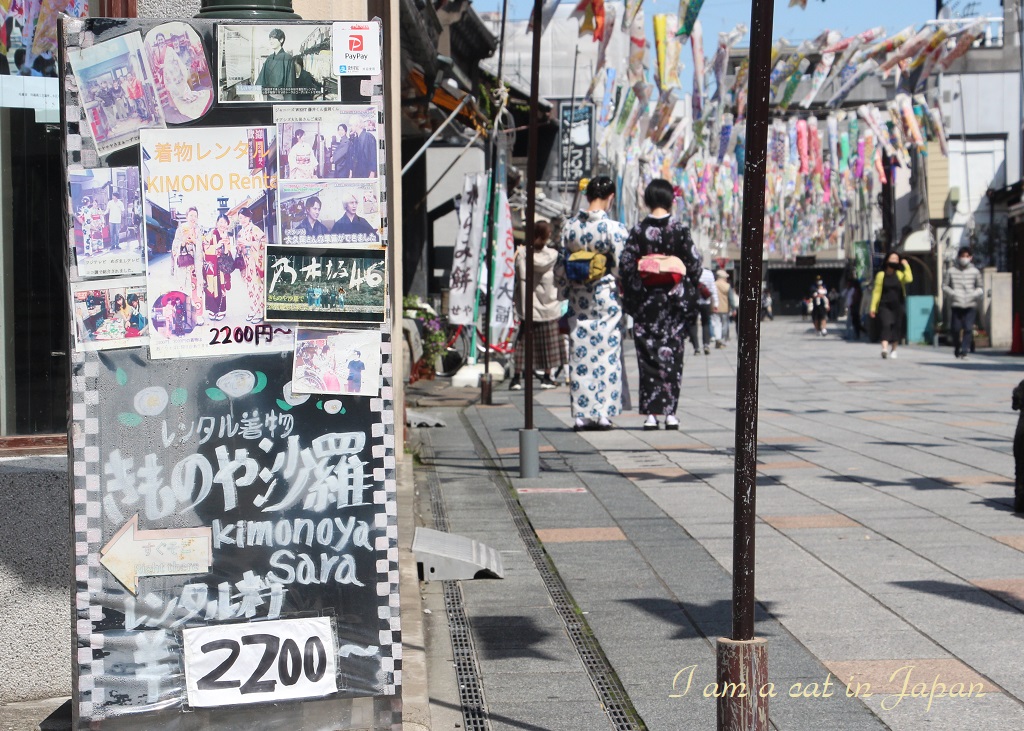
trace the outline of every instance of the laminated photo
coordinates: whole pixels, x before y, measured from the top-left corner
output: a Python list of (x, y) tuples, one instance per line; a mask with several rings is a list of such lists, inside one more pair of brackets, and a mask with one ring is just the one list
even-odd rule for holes
[(284, 22), (279, 24), (219, 24), (218, 29), (218, 65), (220, 72), (218, 83), (218, 100), (223, 103), (302, 103), (339, 101), (339, 81), (332, 68), (331, 25), (291, 24)]
[[(280, 155), (282, 175), (285, 179), (333, 178), (378, 178), (380, 141), (378, 132), (379, 112), (374, 106), (340, 106), (274, 107), (274, 119), (278, 124), (282, 146)], [(311, 146), (316, 159), (316, 166), (311, 170), (305, 162), (307, 146)], [(304, 159), (296, 162), (290, 152), (292, 144), (298, 144)]]
[(209, 110), (213, 102), (213, 83), (205, 49), (199, 34), (187, 23), (174, 21), (158, 25), (146, 33), (144, 44), (153, 74), (154, 82), (168, 124), (179, 124), (197, 120)]
[(68, 172), (72, 216), (71, 233), (78, 276), (83, 278), (119, 276), (144, 273), (145, 264), (142, 242), (142, 215), (139, 167), (101, 168)]
[(355, 331), (332, 331), (299, 329), (297, 333), (293, 370), (292, 391), (297, 393), (368, 396), (379, 397), (380, 385), (382, 335), (377, 330)]
[(141, 135), (143, 205), (146, 222), (146, 281), (152, 310), (151, 357), (155, 359), (291, 350), (293, 341), (292, 328), (268, 326), (264, 321), (264, 265), (267, 246), (276, 242), (277, 191), (276, 134), (275, 127), (225, 127), (144, 130)]
[(145, 128), (161, 128), (166, 125), (140, 32), (134, 32), (105, 41), (84, 49), (69, 49), (68, 56), (77, 82), (82, 109), (99, 154), (103, 155), (139, 142), (139, 130)]
[(149, 343), (150, 320), (145, 278), (141, 276), (73, 283), (72, 287), (75, 345), (79, 351), (91, 351), (144, 346)]
[(384, 322), (387, 281), (384, 249), (328, 249), (269, 246), (267, 257), (267, 281), (266, 314), (268, 320), (314, 325), (355, 323), (376, 324)]
[(300, 183), (282, 180), (280, 186), (280, 206), (281, 240), (285, 245), (304, 246), (358, 246), (379, 247), (381, 240), (382, 211), (380, 202), (378, 182), (374, 180), (327, 180), (310, 183)]

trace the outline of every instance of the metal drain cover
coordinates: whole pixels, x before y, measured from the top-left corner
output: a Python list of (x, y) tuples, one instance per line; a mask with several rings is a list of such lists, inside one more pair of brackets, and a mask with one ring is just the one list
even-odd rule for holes
[(446, 580), (462, 580), (482, 578), (503, 578), (503, 564), (500, 556), (494, 548), (467, 537), (417, 526), (412, 546), (412, 550), (416, 556), (421, 580), (427, 581)]

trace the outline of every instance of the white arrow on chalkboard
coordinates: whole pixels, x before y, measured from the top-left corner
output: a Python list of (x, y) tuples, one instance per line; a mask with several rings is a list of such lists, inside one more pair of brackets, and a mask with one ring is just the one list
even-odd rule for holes
[(212, 531), (210, 527), (149, 530), (140, 530), (138, 526), (138, 513), (110, 539), (100, 552), (100, 563), (133, 594), (138, 594), (138, 577), (143, 576), (157, 576), (207, 573), (212, 560)]

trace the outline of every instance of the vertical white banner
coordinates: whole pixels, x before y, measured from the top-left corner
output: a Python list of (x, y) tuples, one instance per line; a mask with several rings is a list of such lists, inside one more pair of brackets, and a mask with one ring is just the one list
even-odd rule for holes
[(492, 314), (490, 326), (490, 339), (492, 343), (497, 343), (504, 339), (514, 323), (513, 301), (515, 282), (514, 262), (515, 248), (509, 203), (505, 186), (500, 186), (497, 193), (498, 197), (497, 226), (495, 237), (495, 265)]
[(477, 284), (480, 266), (480, 234), (484, 204), (480, 194), (484, 191), (478, 180), (483, 176), (473, 175), (466, 175), (461, 203), (458, 210), (460, 225), (457, 243), (453, 253), (453, 260), (449, 284), (449, 296), (448, 315), (450, 324), (474, 326), (474, 318)]

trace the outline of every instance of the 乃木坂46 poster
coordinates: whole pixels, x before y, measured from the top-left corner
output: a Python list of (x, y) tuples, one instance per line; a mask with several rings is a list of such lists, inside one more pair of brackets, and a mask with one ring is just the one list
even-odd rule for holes
[(277, 242), (277, 141), (274, 127), (245, 127), (142, 130), (140, 134), (143, 197), (146, 221), (147, 289), (151, 312), (151, 358), (176, 358), (290, 350), (294, 342), (292, 328), (281, 324), (268, 325), (263, 321), (265, 305), (265, 260), (267, 246)]

